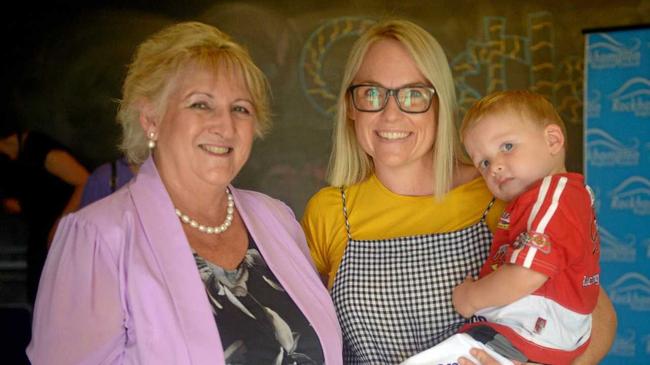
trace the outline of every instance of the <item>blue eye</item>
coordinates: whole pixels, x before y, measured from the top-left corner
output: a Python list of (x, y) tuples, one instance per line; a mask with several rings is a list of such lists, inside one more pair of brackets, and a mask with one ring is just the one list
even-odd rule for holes
[(513, 143), (505, 143), (501, 145), (501, 151), (503, 152), (507, 152), (511, 151), (514, 147)]
[(380, 103), (380, 91), (375, 87), (370, 87), (365, 91), (365, 95), (367, 102), (375, 108), (379, 107)]
[(370, 98), (375, 98), (379, 96), (379, 90), (375, 87), (367, 87), (366, 91), (365, 92), (366, 96)]
[(420, 89), (416, 88), (407, 88), (409, 89), (404, 89), (404, 93), (405, 93), (407, 98), (423, 98), (424, 96), (423, 92)]
[(477, 166), (479, 170), (484, 170), (488, 168), (490, 164), (488, 160), (483, 160), (479, 162)]

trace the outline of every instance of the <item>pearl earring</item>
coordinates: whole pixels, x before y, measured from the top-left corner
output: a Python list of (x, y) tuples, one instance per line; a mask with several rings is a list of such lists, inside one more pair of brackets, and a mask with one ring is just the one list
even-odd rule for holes
[(154, 149), (156, 146), (156, 141), (154, 140), (155, 134), (154, 132), (149, 132), (148, 137), (148, 143), (147, 145), (150, 150)]

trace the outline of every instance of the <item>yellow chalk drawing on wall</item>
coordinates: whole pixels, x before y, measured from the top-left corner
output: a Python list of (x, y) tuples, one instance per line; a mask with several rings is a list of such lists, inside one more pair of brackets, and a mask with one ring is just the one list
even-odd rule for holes
[[(484, 17), (481, 39), (467, 39), (465, 50), (450, 59), (456, 85), (461, 116), (479, 98), (492, 92), (512, 88), (526, 88), (545, 95), (556, 107), (566, 122), (581, 124), (582, 98), (583, 62), (581, 53), (558, 61), (555, 48), (555, 32), (551, 14), (546, 12), (528, 14), (525, 35), (508, 34), (506, 17)], [(333, 116), (341, 75), (333, 75), (328, 80), (325, 64), (336, 64), (341, 72), (349, 50), (340, 50), (338, 55), (331, 54), (337, 43), (357, 37), (376, 21), (365, 17), (339, 17), (327, 20), (311, 33), (302, 50), (300, 60), (300, 79), (303, 90), (312, 106), (325, 116)]]

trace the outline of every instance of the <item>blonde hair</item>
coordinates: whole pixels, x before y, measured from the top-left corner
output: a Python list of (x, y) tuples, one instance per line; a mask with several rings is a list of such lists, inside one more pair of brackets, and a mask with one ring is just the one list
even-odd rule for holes
[(397, 40), (407, 49), (420, 71), (436, 90), (437, 104), (437, 128), (433, 151), (434, 195), (440, 197), (448, 192), (452, 184), (454, 169), (462, 157), (462, 150), (459, 142), (455, 123), (456, 109), (456, 97), (452, 75), (445, 53), (439, 43), (426, 31), (414, 23), (403, 20), (387, 20), (378, 23), (369, 28), (354, 44), (346, 64), (338, 100), (333, 139), (333, 146), (330, 158), (328, 177), (329, 184), (335, 186), (351, 185), (363, 181), (373, 172), (374, 168), (371, 158), (365, 153), (357, 140), (353, 123), (348, 116), (350, 102), (347, 91), (357, 73), (370, 46), (379, 41), (387, 39)]
[(519, 114), (524, 119), (543, 127), (554, 124), (560, 127), (565, 138), (565, 149), (566, 147), (566, 126), (554, 107), (544, 96), (527, 90), (512, 90), (495, 92), (484, 97), (478, 101), (468, 110), (463, 119), (460, 129), (460, 137), (462, 141), (467, 131), (474, 126), (485, 116), (489, 114), (496, 114), (511, 111)]
[(253, 62), (249, 54), (243, 47), (231, 40), (229, 36), (212, 26), (197, 22), (184, 22), (167, 27), (153, 35), (138, 46), (123, 85), (122, 95), (116, 119), (122, 125), (123, 135), (120, 147), (130, 162), (137, 164), (142, 163), (148, 156), (147, 139), (139, 121), (143, 101), (147, 100), (155, 103), (157, 111), (162, 111), (166, 106), (166, 94), (170, 85), (181, 70), (190, 65), (205, 67), (216, 72), (224, 66), (228, 72), (240, 72), (251, 95), (256, 114), (256, 135), (261, 138), (271, 127), (269, 98), (270, 90), (267, 79), (261, 71)]

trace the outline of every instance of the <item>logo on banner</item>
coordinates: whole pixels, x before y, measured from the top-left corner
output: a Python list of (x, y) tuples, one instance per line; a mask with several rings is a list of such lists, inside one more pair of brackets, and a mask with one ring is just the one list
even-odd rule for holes
[(624, 241), (615, 236), (607, 230), (601, 225), (598, 230), (600, 235), (601, 249), (600, 253), (602, 261), (615, 262), (634, 262), (636, 259), (636, 249), (635, 245), (636, 237), (631, 234), (626, 235), (626, 241)]
[(619, 112), (633, 113), (636, 117), (646, 117), (650, 116), (650, 81), (642, 77), (634, 77), (625, 82), (621, 87), (609, 96), (612, 101), (612, 111)]
[(639, 140), (634, 138), (630, 146), (626, 146), (602, 129), (592, 128), (586, 131), (587, 154), (588, 164), (595, 166), (631, 166), (639, 164)]
[(636, 333), (634, 329), (627, 329), (625, 334), (617, 334), (617, 335), (611, 349), (610, 350), (610, 354), (618, 356), (627, 357), (635, 357), (636, 347), (635, 343)]
[(641, 43), (640, 39), (636, 38), (631, 39), (629, 44), (624, 44), (618, 41), (608, 34), (601, 33), (593, 35), (590, 39), (590, 43), (588, 49), (590, 66), (595, 69), (623, 68), (630, 67), (636, 67), (640, 65), (641, 55), (640, 49)]
[(600, 91), (596, 90), (592, 90), (587, 98), (586, 107), (587, 116), (590, 118), (600, 118), (601, 112), (601, 95)]
[(625, 210), (629, 210), (638, 215), (650, 215), (650, 181), (642, 176), (633, 176), (626, 179), (614, 189), (610, 192), (611, 200), (610, 206), (612, 209)]
[(608, 287), (607, 291), (612, 302), (619, 305), (629, 306), (632, 310), (639, 311), (650, 311), (650, 280), (639, 272), (630, 272), (623, 275)]

